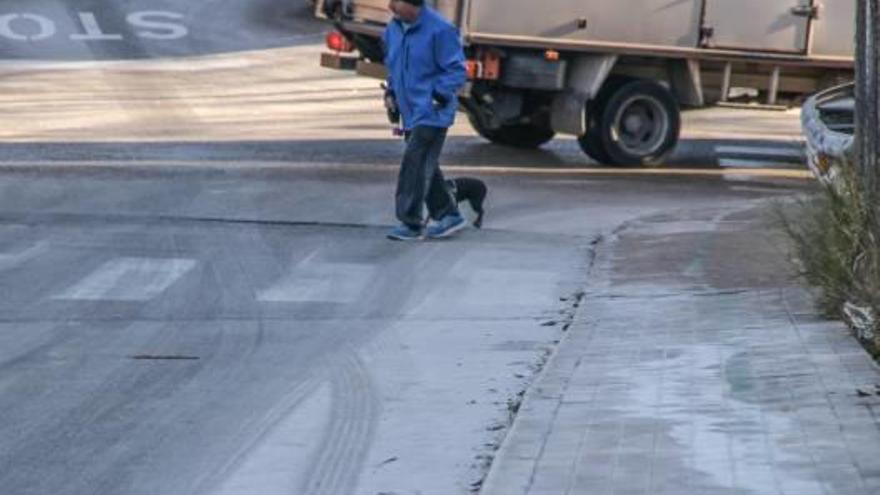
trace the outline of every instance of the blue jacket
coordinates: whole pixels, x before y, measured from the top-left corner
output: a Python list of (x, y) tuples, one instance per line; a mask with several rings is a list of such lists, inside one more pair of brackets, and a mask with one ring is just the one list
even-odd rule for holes
[(433, 9), (426, 6), (421, 9), (419, 17), (406, 32), (400, 20), (394, 19), (388, 25), (383, 36), (385, 51), (385, 63), (388, 73), (388, 86), (394, 94), (401, 114), (404, 130), (410, 130), (417, 126), (427, 126), (447, 128), (453, 124), (458, 104), (457, 93), (466, 81), (465, 60), (458, 30)]

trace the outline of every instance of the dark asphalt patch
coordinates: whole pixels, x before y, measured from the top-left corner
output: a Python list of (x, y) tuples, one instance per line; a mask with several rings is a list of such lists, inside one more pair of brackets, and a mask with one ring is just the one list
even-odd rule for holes
[(170, 361), (179, 360), (198, 360), (201, 358), (197, 356), (177, 355), (157, 355), (140, 354), (136, 355), (129, 356), (130, 359), (137, 360), (155, 360), (159, 361), (166, 360)]

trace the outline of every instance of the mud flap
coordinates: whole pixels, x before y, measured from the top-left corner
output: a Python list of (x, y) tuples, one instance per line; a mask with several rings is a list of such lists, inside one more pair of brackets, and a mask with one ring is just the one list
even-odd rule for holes
[(687, 59), (685, 60), (675, 60), (670, 62), (670, 77), (672, 90), (681, 105), (697, 108), (705, 105), (705, 99), (704, 95), (699, 60)]
[(587, 130), (586, 121), (586, 103), (598, 93), (617, 61), (617, 55), (591, 55), (578, 57), (572, 61), (567, 79), (566, 88), (555, 97), (552, 105), (551, 124), (554, 131), (558, 133), (580, 136), (585, 134)]

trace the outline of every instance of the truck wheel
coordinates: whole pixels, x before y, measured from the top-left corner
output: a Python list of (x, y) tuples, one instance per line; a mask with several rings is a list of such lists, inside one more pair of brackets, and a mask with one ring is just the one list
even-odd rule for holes
[(607, 154), (608, 162), (618, 165), (631, 165), (654, 166), (659, 165), (675, 147), (678, 142), (681, 122), (679, 106), (671, 92), (661, 85), (652, 81), (642, 80), (633, 80), (614, 89), (600, 104), (598, 120), (594, 135), (586, 139), (588, 147), (597, 147), (601, 142), (601, 149)]
[(379, 39), (368, 36), (355, 33), (350, 33), (350, 39), (363, 57), (373, 62), (380, 63), (383, 61), (383, 50), (381, 42)]
[(609, 155), (605, 150), (600, 131), (600, 122), (606, 98), (600, 93), (595, 100), (588, 102), (587, 107), (587, 132), (583, 135), (578, 137), (577, 141), (582, 151), (594, 160), (602, 164), (607, 164), (611, 163), (611, 159)]
[(482, 125), (477, 118), (468, 113), (468, 117), (471, 124), (478, 134), (491, 142), (502, 145), (511, 147), (532, 149), (537, 148), (548, 142), (555, 136), (555, 132), (547, 126), (543, 126), (536, 124), (526, 124), (506, 125), (502, 126), (497, 129), (490, 129)]
[(611, 158), (605, 150), (600, 135), (596, 132), (589, 130), (586, 134), (577, 138), (578, 143), (582, 151), (592, 159), (601, 164), (606, 164), (611, 163)]

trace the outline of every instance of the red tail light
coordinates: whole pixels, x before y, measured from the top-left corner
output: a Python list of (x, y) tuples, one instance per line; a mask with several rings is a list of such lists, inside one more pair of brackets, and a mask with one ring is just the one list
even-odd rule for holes
[(328, 48), (336, 52), (350, 52), (354, 51), (354, 45), (343, 35), (337, 31), (330, 31), (326, 37), (326, 44)]
[(466, 60), (466, 66), (468, 78), (472, 80), (499, 80), (501, 71), (500, 70), (501, 60), (499, 54), (492, 51), (482, 51), (477, 54), (477, 59)]

